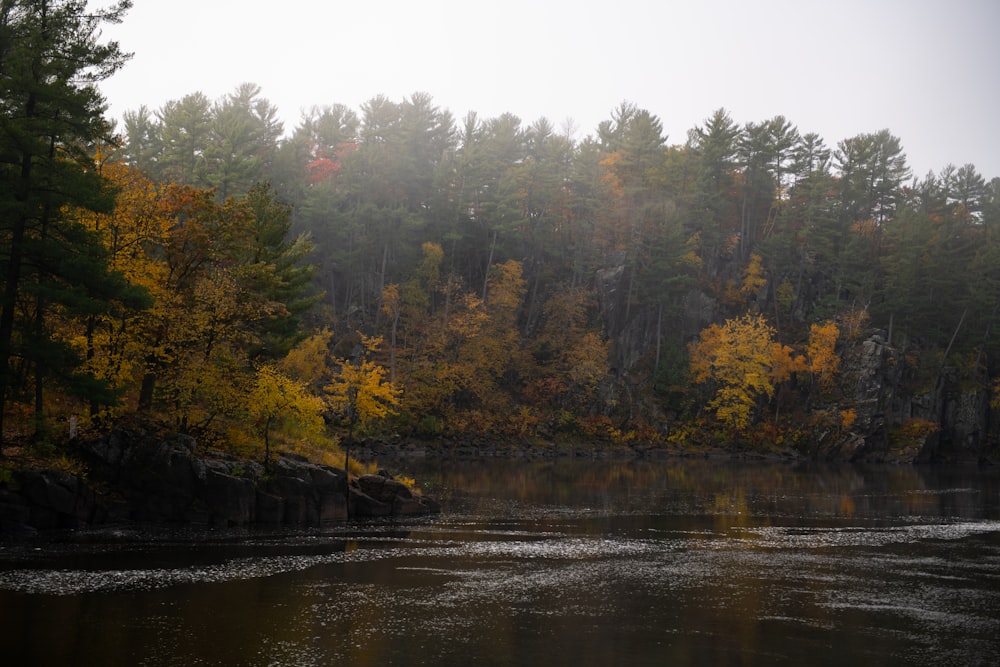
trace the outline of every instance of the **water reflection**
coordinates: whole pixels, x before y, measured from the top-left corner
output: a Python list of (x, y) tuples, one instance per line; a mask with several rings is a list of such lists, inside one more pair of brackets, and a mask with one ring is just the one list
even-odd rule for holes
[(169, 535), (153, 540), (89, 535), (85, 541), (4, 548), (0, 584), (0, 652), (14, 664), (283, 665), (417, 665), (812, 664), (990, 664), (1000, 648), (1000, 518), (996, 470), (758, 464), (698, 460), (648, 464), (617, 462), (425, 462), (415, 471), (422, 486), (445, 502), (442, 517), (411, 522), (355, 524), (323, 533)]
[(432, 493), (441, 492), (466, 504), (461, 510), (495, 512), (497, 499), (533, 512), (555, 508), (620, 514), (634, 512), (702, 513), (737, 516), (741, 513), (772, 517), (802, 516), (881, 519), (906, 516), (952, 516), (972, 519), (997, 518), (999, 473), (995, 470), (901, 466), (868, 466), (800, 464), (768, 464), (706, 460), (684, 460), (664, 463), (607, 462), (586, 464), (574, 461), (538, 462), (492, 462), (487, 466), (474, 462), (426, 463), (421, 471)]

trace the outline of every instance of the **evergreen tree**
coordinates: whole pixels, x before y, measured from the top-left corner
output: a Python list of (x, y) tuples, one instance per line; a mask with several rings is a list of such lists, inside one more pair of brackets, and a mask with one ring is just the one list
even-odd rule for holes
[(154, 177), (158, 179), (198, 187), (208, 186), (206, 152), (211, 129), (210, 102), (203, 93), (197, 92), (188, 95), (181, 99), (167, 102), (156, 114), (160, 123), (160, 134), (162, 150)]
[(214, 106), (211, 112), (211, 130), (204, 151), (208, 183), (217, 189), (217, 194), (221, 199), (246, 192), (255, 183), (261, 180), (265, 169), (273, 158), (277, 142), (283, 131), (282, 125), (277, 119), (277, 108), (260, 95), (262, 89), (256, 84), (244, 83)]
[[(123, 290), (125, 281), (107, 270), (100, 240), (65, 212), (72, 206), (101, 212), (113, 206), (113, 198), (94, 165), (90, 148), (110, 135), (110, 127), (103, 117), (104, 101), (95, 84), (111, 75), (129, 59), (116, 42), (99, 43), (101, 24), (119, 22), (132, 3), (122, 0), (105, 10), (92, 10), (81, 0), (1, 0), (0, 5), (0, 211), (0, 282), (0, 445), (3, 437), (3, 417), (14, 388), (15, 364), (22, 369), (16, 379), (24, 380), (23, 368), (34, 366), (35, 411), (41, 412), (41, 388), (46, 372), (69, 369), (80, 360), (67, 358), (67, 347), (55, 344), (45, 325), (45, 315), (52, 303), (80, 309), (93, 309)], [(44, 357), (58, 353), (58, 360)]]
[(241, 272), (255, 298), (261, 302), (261, 311), (267, 314), (255, 323), (266, 352), (273, 356), (283, 356), (300, 338), (300, 316), (318, 301), (322, 294), (308, 294), (311, 279), (317, 270), (304, 260), (314, 249), (308, 235), (303, 233), (289, 239), (291, 223), (291, 206), (276, 200), (269, 185), (256, 185), (248, 192), (244, 203), (249, 210), (253, 236), (248, 255), (242, 262)]
[(155, 174), (162, 151), (161, 128), (154, 116), (144, 104), (138, 110), (125, 112), (123, 116), (125, 143), (123, 150), (124, 159), (132, 166), (148, 174)]
[(704, 127), (695, 128), (690, 135), (690, 141), (695, 152), (701, 158), (692, 218), (693, 232), (700, 233), (703, 243), (702, 259), (710, 260), (725, 247), (727, 236), (735, 231), (733, 225), (734, 211), (730, 191), (733, 185), (733, 164), (741, 131), (724, 108), (719, 108), (706, 121)]

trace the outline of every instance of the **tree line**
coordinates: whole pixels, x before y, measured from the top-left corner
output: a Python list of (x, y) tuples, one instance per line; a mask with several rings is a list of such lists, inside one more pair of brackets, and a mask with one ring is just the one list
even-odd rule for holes
[[(545, 118), (527, 124), (512, 114), (457, 119), (422, 92), (396, 102), (377, 95), (357, 110), (338, 104), (313, 108), (287, 133), (259, 86), (244, 83), (214, 102), (196, 92), (155, 109), (130, 110), (117, 128), (105, 120), (97, 85), (78, 83), (84, 71), (96, 82), (125, 63), (117, 45), (97, 46), (98, 23), (121, 18), (127, 1), (99, 17), (84, 15), (81, 2), (7, 2), (0, 17), (3, 84), (3, 310), (0, 319), (0, 394), (8, 429), (39, 432), (71, 414), (96, 423), (138, 413), (178, 429), (253, 441), (270, 450), (271, 438), (318, 438), (337, 422), (345, 433), (482, 434), (518, 438), (598, 437), (622, 441), (688, 441), (710, 430), (774, 439), (803, 424), (850, 429), (855, 398), (837, 382), (844, 351), (874, 325), (907, 354), (914, 381), (931, 383), (945, 365), (969, 384), (990, 388), (997, 373), (995, 324), (1000, 303), (1000, 179), (987, 180), (970, 164), (914, 179), (899, 140), (886, 129), (845, 139), (833, 146), (781, 116), (741, 124), (720, 108), (680, 139), (667, 137), (657, 115), (626, 101), (583, 140), (558, 130)], [(43, 8), (52, 29), (30, 34)], [(39, 72), (20, 61), (70, 69)]]

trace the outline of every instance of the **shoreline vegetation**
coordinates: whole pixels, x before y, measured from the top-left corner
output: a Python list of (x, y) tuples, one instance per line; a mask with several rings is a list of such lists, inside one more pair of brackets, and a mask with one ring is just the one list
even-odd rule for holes
[[(123, 486), (150, 515), (209, 522), (300, 521), (350, 513), (354, 480), (385, 488), (384, 475), (350, 462), (408, 452), (444, 456), (724, 456), (882, 462), (994, 462), (1000, 453), (1000, 180), (968, 164), (914, 176), (899, 138), (881, 128), (831, 142), (783, 117), (739, 121), (719, 107), (681, 137), (668, 138), (659, 116), (626, 100), (584, 138), (558, 131), (545, 117), (527, 123), (513, 114), (457, 118), (422, 91), (395, 102), (379, 94), (356, 110), (339, 103), (309, 109), (288, 132), (258, 84), (245, 83), (214, 102), (201, 93), (125, 114), (120, 125), (107, 118), (99, 83), (127, 64), (131, 56), (101, 37), (101, 26), (126, 20), (129, 0), (91, 13), (83, 2), (13, 0), (0, 16), (0, 184), (0, 452), (0, 476), (11, 517), (34, 516), (17, 498), (32, 470), (11, 457), (44, 463), (55, 471), (31, 487), (59, 510), (37, 510), (36, 525), (91, 520), (90, 482)], [(79, 445), (142, 432), (128, 461), (188, 443), (131, 471), (145, 481), (181, 474), (186, 494), (153, 509), (118, 467), (122, 460), (78, 455)], [(343, 500), (336, 506), (268, 486), (278, 465), (315, 471)]]
[[(138, 525), (149, 527), (324, 527), (354, 519), (433, 515), (442, 509), (434, 498), (423, 495), (406, 473), (407, 463), (421, 458), (441, 461), (507, 459), (531, 461), (584, 459), (666, 461), (691, 458), (795, 463), (814, 461), (853, 463), (911, 464), (919, 462), (901, 451), (858, 453), (851, 457), (821, 455), (819, 447), (810, 452), (772, 446), (764, 449), (744, 443), (684, 447), (640, 442), (511, 440), (486, 437), (360, 439), (351, 443), (349, 467), (354, 473), (346, 475), (343, 468), (311, 461), (303, 455), (278, 450), (268, 461), (247, 459), (201, 445), (192, 437), (179, 434), (155, 434), (141, 429), (118, 427), (104, 435), (67, 444), (58, 457), (46, 459), (26, 456), (7, 459), (0, 471), (0, 539), (19, 539), (57, 530)], [(986, 457), (957, 463), (997, 466), (1000, 461)]]

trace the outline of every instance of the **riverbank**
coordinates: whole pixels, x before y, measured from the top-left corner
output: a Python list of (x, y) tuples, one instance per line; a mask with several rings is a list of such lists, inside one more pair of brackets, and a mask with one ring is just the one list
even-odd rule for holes
[(351, 478), (340, 468), (318, 464), (298, 456), (279, 455), (267, 467), (256, 461), (241, 460), (220, 452), (200, 452), (195, 439), (183, 435), (159, 436), (142, 431), (117, 428), (106, 435), (75, 444), (70, 453), (80, 464), (78, 469), (14, 468), (0, 482), (0, 536), (29, 535), (41, 530), (81, 528), (132, 523), (224, 527), (263, 526), (323, 526), (357, 518), (426, 515), (441, 511), (434, 499), (412, 493), (408, 487), (385, 472)]
[[(434, 499), (416, 493), (384, 471), (350, 478), (342, 469), (310, 461), (301, 456), (280, 453), (266, 469), (261, 463), (202, 448), (194, 438), (181, 435), (155, 435), (138, 428), (117, 428), (106, 435), (74, 444), (68, 451), (78, 464), (71, 469), (32, 466), (8, 468), (0, 480), (0, 536), (23, 535), (46, 530), (137, 524), (222, 527), (308, 527), (342, 523), (351, 518), (415, 516), (438, 513), (441, 508)], [(819, 461), (906, 464), (919, 462), (911, 449), (867, 449), (861, 445), (825, 447), (821, 443), (809, 451), (775, 445), (764, 450), (740, 443), (687, 445), (641, 442), (513, 440), (483, 436), (427, 439), (400, 437), (352, 442), (349, 452), (353, 460), (406, 470), (408, 460), (638, 460), (703, 459), (757, 461)], [(992, 466), (999, 463), (988, 456), (961, 462)]]
[(598, 440), (578, 440), (563, 442), (525, 439), (521, 440), (501, 439), (485, 436), (481, 437), (443, 437), (431, 439), (400, 437), (385, 439), (367, 439), (351, 444), (351, 457), (364, 462), (416, 459), (516, 459), (531, 460), (576, 459), (665, 460), (679, 458), (716, 458), (766, 460), (810, 460), (807, 456), (790, 449), (776, 449), (769, 451), (753, 451), (747, 448), (701, 447), (685, 447), (641, 442), (617, 443)]
[(817, 461), (843, 463), (908, 464), (968, 464), (992, 466), (1000, 465), (1000, 458), (992, 451), (969, 452), (964, 456), (930, 455), (917, 444), (907, 443), (902, 446), (891, 446), (881, 441), (870, 441), (858, 434), (850, 433), (837, 434), (821, 433), (804, 444), (755, 443), (747, 440), (714, 441), (703, 433), (683, 444), (669, 441), (650, 442), (639, 440), (616, 442), (605, 439), (554, 440), (534, 438), (513, 439), (488, 436), (445, 436), (430, 438), (399, 436), (381, 439), (367, 439), (351, 443), (351, 458), (366, 462), (400, 461), (403, 466), (406, 460), (423, 458), (447, 460), (488, 459), (549, 460), (562, 459), (605, 459), (626, 460), (715, 459), (761, 461)]

